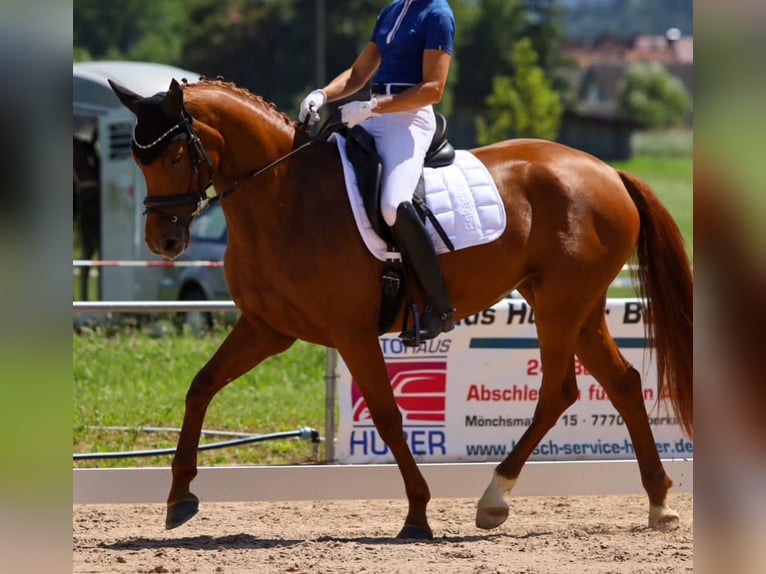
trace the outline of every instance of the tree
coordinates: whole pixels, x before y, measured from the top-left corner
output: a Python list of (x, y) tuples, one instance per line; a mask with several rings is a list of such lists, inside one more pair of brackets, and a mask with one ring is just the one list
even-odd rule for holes
[(571, 81), (572, 71), (577, 68), (577, 63), (572, 59), (563, 56), (562, 49), (565, 42), (565, 34), (563, 30), (563, 20), (566, 10), (559, 0), (524, 0), (524, 5), (527, 11), (526, 20), (523, 36), (531, 39), (533, 47), (538, 56), (538, 64), (543, 70), (552, 88), (559, 94), (564, 109), (575, 109), (578, 99)]
[(573, 65), (563, 59), (561, 47), (564, 41), (562, 26), (565, 9), (558, 0), (478, 0), (471, 9), (467, 6), (455, 11), (457, 24), (457, 58), (460, 64), (455, 94), (456, 99), (474, 104), (483, 100), (493, 87), (493, 78), (499, 75), (513, 76), (515, 73), (511, 48), (522, 38), (530, 38), (534, 49), (538, 56), (538, 64), (556, 91), (571, 91), (567, 77), (561, 69)]
[(456, 97), (476, 102), (483, 100), (492, 89), (493, 77), (497, 75), (511, 75), (513, 71), (509, 47), (522, 36), (525, 19), (524, 10), (521, 0), (480, 0), (474, 16), (469, 22), (462, 22), (456, 19), (457, 28), (456, 53), (459, 69), (455, 91)]
[(493, 90), (486, 100), (489, 110), (488, 114), (489, 122), (481, 117), (477, 119), (478, 142), (482, 144), (487, 144), (512, 137), (533, 137), (554, 140), (557, 135), (563, 110), (559, 95), (551, 87), (543, 71), (537, 64), (537, 56), (530, 39), (525, 38), (514, 44), (512, 52), (512, 61), (516, 71), (513, 77), (501, 75), (493, 79)]
[(691, 34), (693, 29), (693, 0), (575, 0), (567, 2), (568, 8), (562, 23), (564, 29), (570, 37), (581, 38), (591, 38), (607, 33), (622, 37), (629, 37), (639, 34), (663, 34), (671, 27), (676, 27), (682, 30), (685, 35)]
[(264, 97), (270, 101), (284, 102), (295, 87), (295, 77), (308, 67), (296, 61), (291, 61), (289, 55), (296, 49), (295, 42), (305, 45), (308, 39), (304, 28), (291, 26), (297, 19), (294, 2), (228, 0), (221, 2), (212, 2), (208, 0), (193, 0), (189, 5), (190, 25), (184, 40), (184, 52), (188, 67), (209, 77), (221, 77)]
[[(316, 25), (319, 0), (119, 0), (73, 0), (73, 53), (76, 61), (88, 59), (120, 59), (143, 60), (172, 64), (212, 77), (221, 76), (275, 103), (287, 113), (296, 112), (299, 100), (318, 82), (318, 68), (323, 70), (324, 81), (328, 81), (348, 66), (369, 39), (378, 11), (390, 0), (321, 0), (325, 16), (324, 27)], [(439, 110), (446, 115), (463, 105), (479, 106), (493, 87), (493, 77), (498, 75), (514, 76), (510, 46), (525, 36), (531, 36), (539, 62), (553, 88), (564, 93), (567, 79), (561, 74), (561, 13), (560, 0), (451, 0), (457, 26), (456, 43), (448, 83)], [(317, 53), (317, 36), (321, 29), (325, 40), (323, 67)]]
[(144, 60), (179, 65), (181, 53), (181, 39), (187, 19), (184, 0), (112, 0), (105, 2), (101, 0), (74, 0), (73, 5), (73, 51), (76, 60), (93, 59), (119, 59)]
[(682, 82), (673, 76), (660, 63), (634, 63), (629, 67), (625, 77), (618, 87), (618, 113), (624, 117), (650, 127), (665, 127), (679, 125), (683, 120), (690, 107), (690, 97)]

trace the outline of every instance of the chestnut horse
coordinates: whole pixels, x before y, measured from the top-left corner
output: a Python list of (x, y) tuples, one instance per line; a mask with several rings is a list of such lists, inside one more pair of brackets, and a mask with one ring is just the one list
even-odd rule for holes
[[(198, 500), (189, 487), (197, 472), (197, 450), (206, 409), (217, 392), (268, 357), (286, 350), (298, 339), (337, 349), (362, 391), (377, 430), (390, 449), (402, 474), (409, 505), (400, 538), (432, 538), (425, 510), (431, 494), (403, 436), (402, 420), (389, 381), (377, 333), (383, 263), (369, 253), (358, 233), (344, 187), (344, 178), (336, 144), (316, 140), (261, 98), (227, 82), (203, 80), (192, 84), (172, 82), (168, 91), (146, 98), (112, 82), (117, 97), (138, 117), (132, 148), (147, 184), (145, 241), (152, 251), (171, 259), (183, 253), (189, 241), (188, 227), (210, 182), (222, 205), (230, 235), (223, 265), (231, 295), (242, 314), (218, 350), (195, 376), (187, 393), (182, 429), (172, 467), (172, 482), (167, 504), (166, 528), (176, 528), (198, 512)], [(526, 139), (499, 143), (472, 151), (489, 170), (500, 191), (507, 215), (507, 227), (498, 240), (440, 255), (445, 281), (458, 319), (480, 312), (516, 288), (534, 308), (543, 372), (538, 402), (532, 422), (512, 451), (497, 467), (477, 507), (476, 525), (494, 529), (509, 516), (504, 496), (510, 491), (534, 447), (576, 399), (575, 354), (599, 382), (628, 427), (649, 502), (649, 524), (658, 528), (678, 525), (678, 514), (667, 506), (666, 495), (672, 483), (662, 465), (648, 421), (639, 373), (621, 354), (607, 328), (604, 311), (607, 288), (628, 259), (637, 251), (643, 297), (650, 302), (646, 315), (657, 358), (659, 396), (668, 395), (684, 430), (692, 435), (692, 276), (679, 228), (646, 183), (587, 154), (556, 143)]]

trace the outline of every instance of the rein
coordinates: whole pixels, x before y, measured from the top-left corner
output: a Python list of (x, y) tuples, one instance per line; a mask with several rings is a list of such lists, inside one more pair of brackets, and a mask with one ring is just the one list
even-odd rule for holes
[[(191, 179), (186, 194), (161, 197), (146, 197), (143, 202), (145, 209), (144, 214), (153, 213), (173, 223), (188, 225), (193, 218), (201, 214), (209, 207), (235, 191), (240, 187), (280, 164), (311, 145), (324, 140), (334, 131), (343, 125), (332, 121), (332, 117), (328, 118), (314, 137), (283, 156), (252, 172), (241, 180), (237, 180), (228, 188), (221, 193), (208, 198), (207, 189), (215, 183), (212, 163), (199, 137), (193, 127), (193, 119), (184, 108), (180, 121), (151, 143), (142, 146), (133, 138), (133, 145), (143, 152), (160, 145), (166, 145), (178, 137), (182, 137), (190, 141), (190, 159), (194, 173), (197, 175), (200, 195), (192, 194), (193, 178)], [(196, 204), (196, 208), (187, 219), (166, 212), (163, 208), (185, 205), (190, 203)], [(203, 183), (200, 167), (203, 158), (207, 165), (209, 177), (207, 183)], [(184, 130), (178, 135), (179, 130)]]
[(206, 200), (207, 202), (203, 209), (218, 202), (235, 191), (241, 186), (255, 178), (261, 174), (272, 169), (284, 161), (306, 148), (320, 141), (323, 141), (334, 131), (341, 128), (341, 124), (331, 121), (334, 119), (330, 116), (321, 127), (317, 134), (311, 139), (285, 155), (247, 175), (244, 179), (237, 181), (221, 193)]

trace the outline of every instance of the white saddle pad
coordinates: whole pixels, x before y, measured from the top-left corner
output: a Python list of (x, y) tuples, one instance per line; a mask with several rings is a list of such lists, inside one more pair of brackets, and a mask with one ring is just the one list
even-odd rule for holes
[[(506, 225), (506, 213), (496, 186), (485, 166), (470, 152), (457, 149), (455, 161), (452, 165), (440, 168), (425, 168), (424, 172), (426, 195), (426, 202), (457, 250), (493, 241), (503, 233)], [(388, 252), (386, 244), (373, 230), (366, 213), (358, 187), (354, 170), (347, 157), (345, 147), (345, 138), (337, 133), (333, 133), (328, 140), (336, 142), (342, 161), (348, 196), (359, 231), (367, 248), (378, 260), (399, 259), (399, 254)], [(428, 220), (426, 226), (438, 254), (450, 251)]]

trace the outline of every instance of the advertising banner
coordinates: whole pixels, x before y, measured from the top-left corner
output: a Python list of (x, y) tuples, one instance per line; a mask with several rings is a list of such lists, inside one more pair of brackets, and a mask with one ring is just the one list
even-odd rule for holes
[[(542, 371), (533, 311), (523, 299), (507, 298), (483, 312), (463, 320), (454, 330), (416, 348), (405, 347), (396, 336), (381, 337), (380, 342), (394, 393), (403, 417), (404, 431), (411, 451), (418, 462), (473, 462), (500, 461), (508, 454), (531, 422), (538, 397)], [(635, 459), (635, 452), (623, 420), (611, 404), (602, 388), (577, 359), (578, 398), (538, 445), (529, 460), (542, 461)], [(693, 458), (693, 444), (683, 435), (667, 401), (658, 401), (655, 368), (645, 343), (641, 301), (634, 299), (609, 299), (605, 311), (610, 330), (622, 353), (642, 375), (643, 397), (661, 458)], [(340, 463), (393, 463), (393, 457), (374, 427), (361, 392), (339, 356), (338, 373), (338, 393), (340, 412), (336, 457)]]

